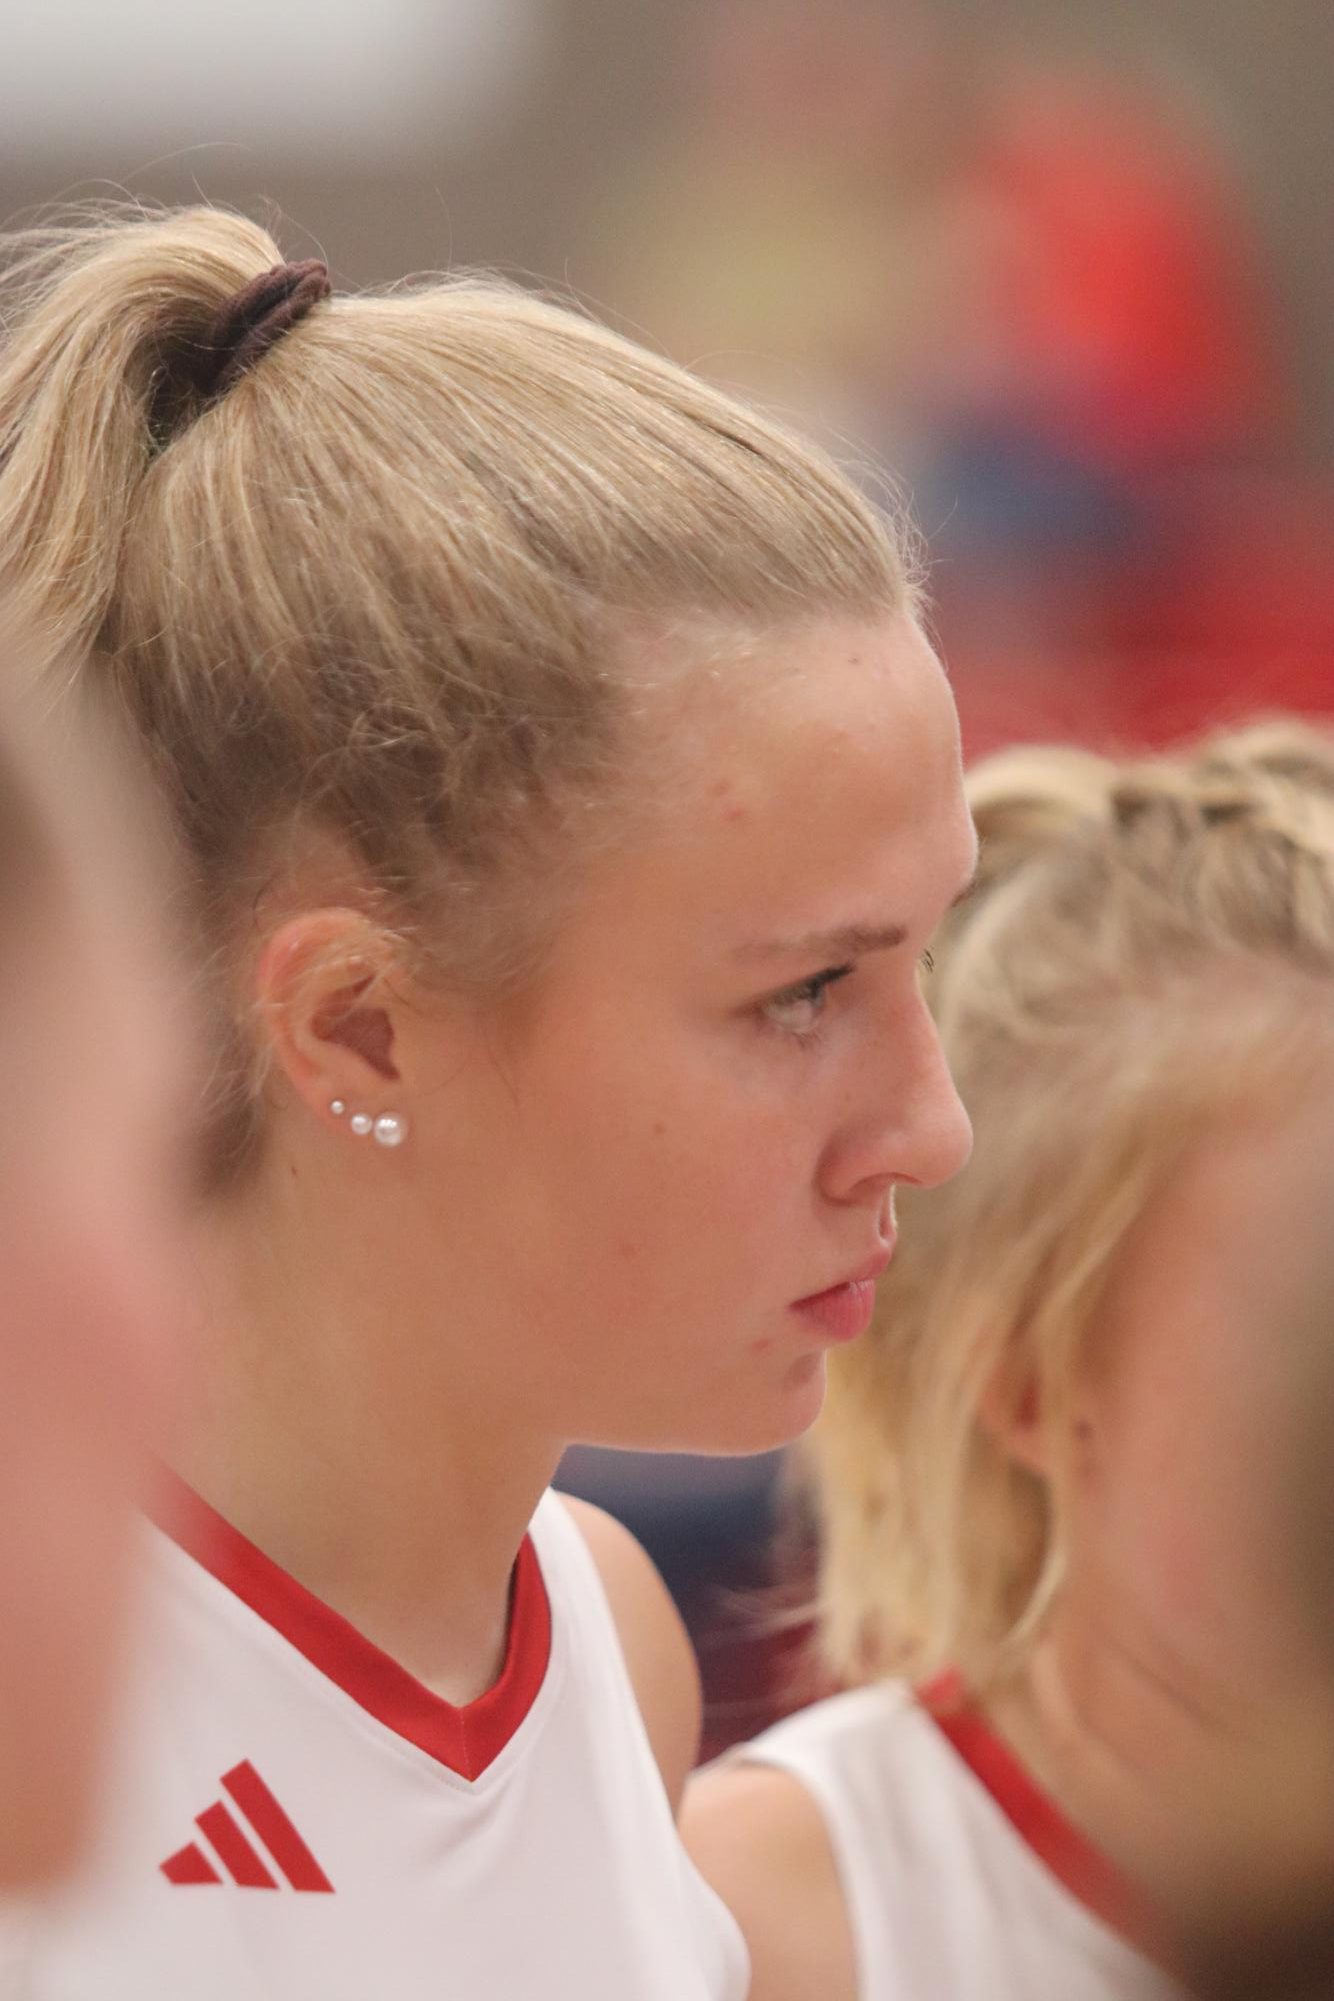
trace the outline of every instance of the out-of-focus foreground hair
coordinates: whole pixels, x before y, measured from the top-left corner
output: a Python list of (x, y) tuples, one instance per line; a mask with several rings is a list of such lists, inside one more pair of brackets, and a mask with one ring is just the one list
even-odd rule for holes
[(28, 778), (16, 754), (12, 736), (12, 720), (7, 711), (0, 718), (0, 983), (14, 963), (30, 911), (43, 909), (58, 889), (62, 864)]
[(1186, 1148), (1251, 1102), (1282, 1104), (1334, 1050), (1334, 734), (1297, 721), (1278, 720), (1214, 736), (1184, 753), (1124, 763), (1064, 748), (1014, 749), (979, 764), (968, 783), (982, 850), (978, 885), (934, 940), (929, 996), (956, 1081), (976, 1125), (972, 1163), (951, 1185), (927, 1195), (901, 1190), (902, 1240), (867, 1341), (833, 1360), (828, 1406), (808, 1449), (822, 1533), (818, 1629), (827, 1666), (842, 1680), (958, 1668), (970, 1689), (984, 1689), (1022, 1661), (1060, 1587), (1070, 1470), (1058, 1464), (1050, 1482), (1016, 1464), (1002, 1441), (1004, 1412), (1031, 1395), (1058, 1442), (1095, 1312), (1122, 1243)]
[(90, 940), (101, 932), (119, 930), (122, 941), (143, 934), (157, 976), (179, 941), (178, 853), (146, 775), (136, 738), (97, 682), (0, 603), (0, 997), (26, 991), (34, 965), (62, 933)]
[(263, 1049), (237, 1005), (238, 963), (258, 894), (301, 860), (382, 922), (419, 976), (475, 985), (531, 968), (558, 904), (559, 872), (614, 821), (591, 808), (640, 800), (661, 771), (666, 751), (631, 739), (643, 698), (630, 642), (638, 631), (684, 630), (679, 652), (747, 671), (736, 640), (817, 614), (881, 615), (911, 601), (903, 539), (828, 458), (679, 369), (574, 312), (488, 278), (431, 279), (382, 294), (324, 298), (220, 395), (200, 370), (220, 314), (282, 255), (267, 231), (235, 213), (198, 208), (25, 234), (8, 242), (0, 298), (7, 334), (0, 357), (0, 588), (63, 649), (87, 656), (146, 738), (183, 833), (215, 963), (219, 1022), (213, 1153), (218, 1179), (234, 1178), (255, 1155), (262, 1132)]

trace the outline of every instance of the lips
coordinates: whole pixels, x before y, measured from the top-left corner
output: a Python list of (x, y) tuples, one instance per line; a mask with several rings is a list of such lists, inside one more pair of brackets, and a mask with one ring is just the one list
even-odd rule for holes
[(801, 1298), (793, 1303), (798, 1307), (806, 1307), (848, 1286), (857, 1286), (877, 1280), (888, 1267), (893, 1257), (894, 1243), (892, 1239), (861, 1265), (819, 1292)]
[(875, 1304), (875, 1282), (889, 1264), (893, 1251), (892, 1240), (852, 1273), (832, 1286), (794, 1302), (793, 1310), (801, 1315), (804, 1324), (826, 1342), (845, 1343), (859, 1338), (870, 1326)]

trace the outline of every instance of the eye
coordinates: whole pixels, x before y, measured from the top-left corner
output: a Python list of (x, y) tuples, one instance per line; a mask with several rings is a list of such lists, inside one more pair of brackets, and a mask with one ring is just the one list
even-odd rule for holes
[(761, 1005), (761, 1013), (768, 1024), (800, 1040), (810, 1040), (817, 1031), (824, 1009), (827, 990), (850, 975), (854, 968), (849, 964), (827, 969), (773, 995)]

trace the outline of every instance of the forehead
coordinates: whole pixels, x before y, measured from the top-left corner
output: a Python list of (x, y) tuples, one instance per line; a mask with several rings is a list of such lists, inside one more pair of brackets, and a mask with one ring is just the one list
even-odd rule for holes
[(737, 808), (762, 804), (766, 793), (813, 766), (824, 766), (833, 774), (855, 775), (868, 751), (873, 761), (927, 755), (934, 764), (941, 752), (957, 762), (957, 720), (940, 664), (914, 620), (902, 613), (873, 622), (828, 620), (753, 641), (734, 670), (703, 677), (690, 685), (679, 718), (682, 775)]
[(790, 934), (840, 926), (933, 923), (969, 872), (975, 842), (963, 795), (956, 714), (942, 669), (914, 621), (902, 614), (872, 623), (830, 620), (749, 642), (741, 658), (692, 676), (655, 717), (651, 738), (656, 778), (635, 865), (644, 878), (640, 891), (665, 913), (675, 896), (695, 900), (694, 921), (706, 932), (744, 924), (759, 933), (769, 927)]

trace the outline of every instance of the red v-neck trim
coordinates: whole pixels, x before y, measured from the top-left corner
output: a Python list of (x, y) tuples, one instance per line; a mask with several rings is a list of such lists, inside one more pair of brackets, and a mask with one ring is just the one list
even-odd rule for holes
[(277, 1565), (174, 1474), (164, 1470), (149, 1514), (163, 1532), (375, 1719), (460, 1777), (474, 1782), (492, 1764), (525, 1720), (544, 1682), (550, 1658), (552, 1624), (548, 1593), (531, 1536), (525, 1536), (514, 1567), (506, 1654), (498, 1680), (484, 1695), (459, 1708), (438, 1696)]
[(968, 1705), (958, 1675), (949, 1672), (916, 1691), (919, 1702), (950, 1745), (995, 1802), (1035, 1856), (1080, 1904), (1140, 1953), (1156, 1958), (1161, 1955), (1145, 1900), (1110, 1859), (1087, 1838), (1036, 1783), (1007, 1744), (990, 1728), (980, 1711)]

